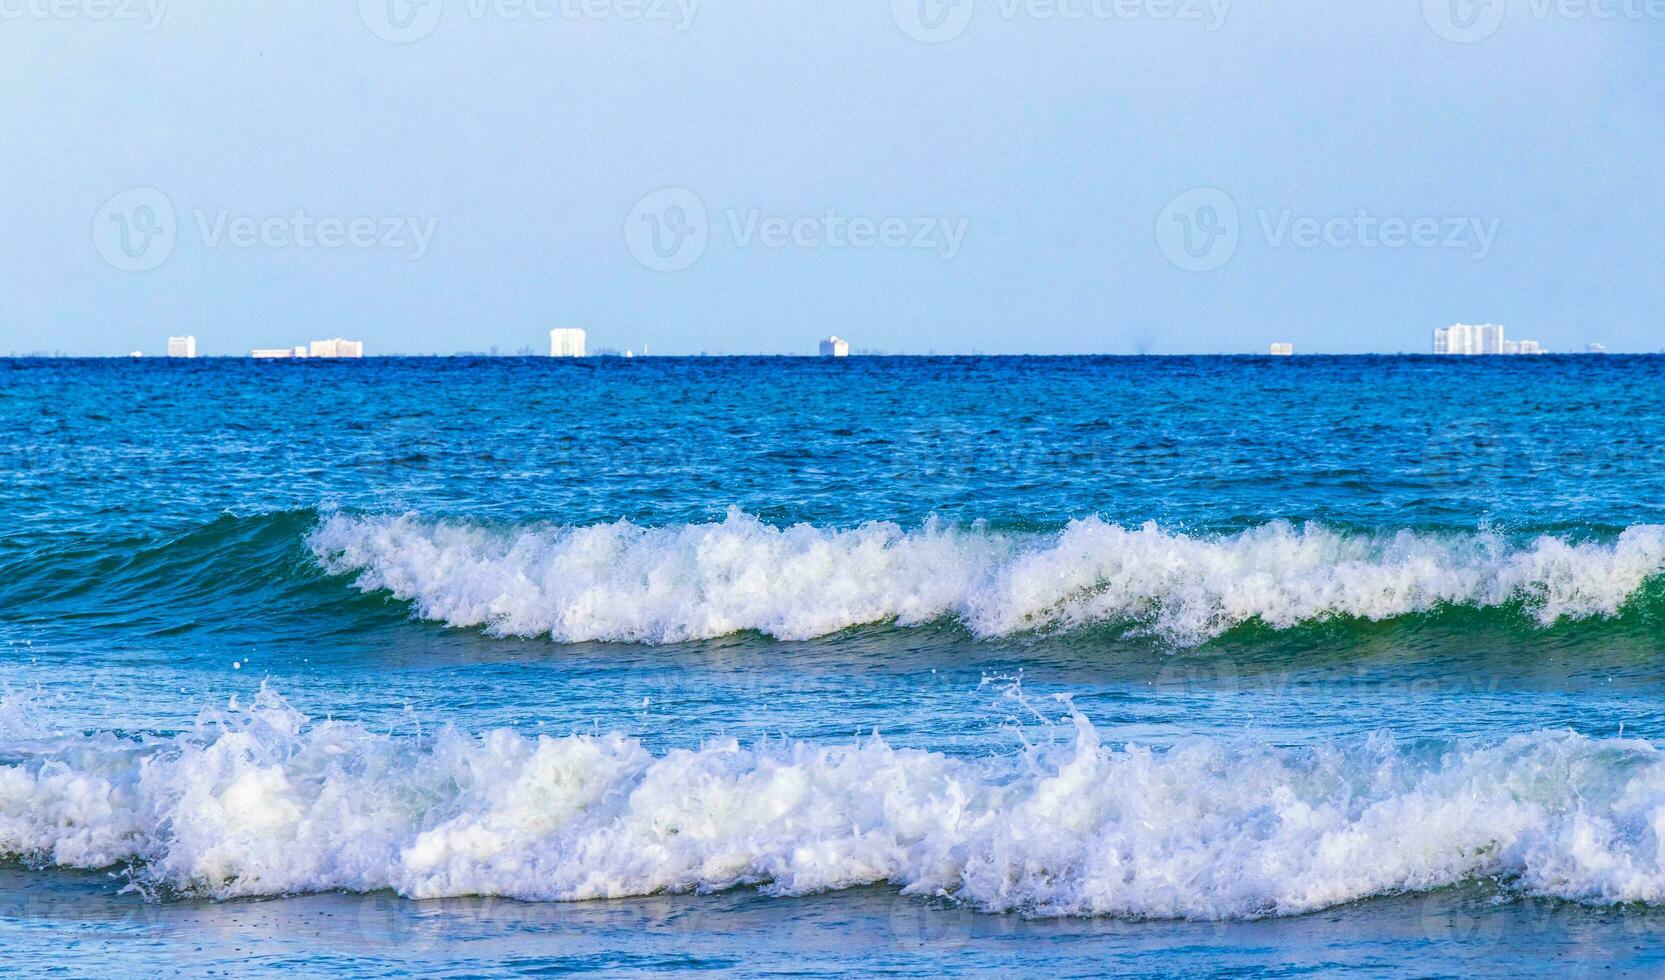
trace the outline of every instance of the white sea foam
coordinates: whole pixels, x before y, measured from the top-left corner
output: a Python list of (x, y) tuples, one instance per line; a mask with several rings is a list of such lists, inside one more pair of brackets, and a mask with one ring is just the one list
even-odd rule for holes
[(664, 643), (756, 630), (781, 639), (808, 639), (858, 625), (889, 622), (912, 625), (953, 616), (980, 637), (1117, 622), (1185, 644), (1199, 643), (1252, 620), (1280, 629), (1336, 616), (1380, 620), (1452, 606), (1517, 605), (1540, 623), (1615, 614), (1647, 580), (1665, 571), (1665, 526), (1635, 526), (1608, 541), (1571, 541), (1551, 536), (1516, 542), (1501, 534), (1344, 533), (1313, 524), (1272, 523), (1236, 534), (1204, 536), (1165, 531), (1152, 524), (1129, 529), (1089, 517), (1050, 535), (1013, 535), (932, 522), (915, 531), (880, 522), (846, 530), (772, 526), (733, 511), (720, 523), (653, 528), (623, 523), (578, 527), (539, 525), (509, 529), (402, 517), (330, 516), (309, 536), (312, 549), (332, 572), (357, 575), (357, 585), (412, 601), (421, 616), (461, 627), (483, 626), (501, 635)]
[(410, 897), (489, 895), (565, 901), (754, 886), (793, 895), (885, 882), (912, 894), (944, 895), (980, 909), (1038, 914), (1218, 918), (1300, 913), (1379, 894), (1430, 889), (1485, 875), (1525, 892), (1599, 903), (1665, 901), (1665, 754), (1648, 742), (1541, 732), (1482, 746), (1404, 746), (1383, 735), (1303, 750), (1197, 739), (1163, 750), (1103, 745), (1091, 723), (1072, 714), (1073, 731), (1042, 747), (977, 760), (893, 747), (877, 737), (849, 744), (711, 742), (698, 749), (654, 754), (624, 734), (530, 738), (506, 731), (395, 737), (340, 723), (310, 723), (274, 694), (264, 691), (248, 709), (204, 713), (193, 731), (172, 739), (137, 740), (12, 728), (13, 713), (0, 712), (0, 852), (85, 869), (136, 861), (139, 882), (219, 897), (391, 888)]

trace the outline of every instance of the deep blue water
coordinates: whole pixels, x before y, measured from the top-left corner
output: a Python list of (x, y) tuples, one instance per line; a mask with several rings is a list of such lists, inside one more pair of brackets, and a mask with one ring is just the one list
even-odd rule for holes
[(1660, 650), (1665, 602), (1665, 357), (1517, 358), (374, 359), (357, 362), (0, 360), (0, 852), (0, 943), (22, 961), (120, 973), (125, 949), (171, 954), (187, 969), (283, 965), (318, 972), (477, 972), (484, 969), (987, 970), (1292, 973), (1356, 967), (1372, 973), (1656, 969), (1665, 879), (1665, 728)]

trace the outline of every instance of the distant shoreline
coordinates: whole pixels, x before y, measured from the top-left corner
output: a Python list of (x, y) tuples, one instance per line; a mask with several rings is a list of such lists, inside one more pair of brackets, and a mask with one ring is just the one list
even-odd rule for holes
[(533, 354), (529, 355), (453, 354), (382, 354), (351, 358), (320, 357), (259, 359), (245, 355), (199, 355), (193, 358), (175, 358), (160, 354), (135, 357), (128, 355), (0, 354), (0, 361), (187, 362), (192, 361), (243, 362), (265, 366), (321, 362), (327, 363), (365, 361), (492, 361), (584, 363), (642, 361), (784, 360), (798, 361), (975, 360), (1147, 360), (1222, 359), (1283, 361), (1309, 359), (1420, 359), (1460, 362), (1524, 361), (1543, 360), (1665, 357), (1665, 351), (1649, 352), (1608, 351), (1599, 353), (1575, 352), (1548, 352), (1530, 355), (1490, 354), (1460, 355), (1402, 352), (1380, 353), (1300, 353), (1292, 355), (1273, 355), (1265, 353), (1160, 353), (1138, 354), (1093, 353), (1069, 354), (996, 354), (974, 353), (940, 354), (861, 354), (835, 358), (812, 354), (710, 354), (596, 355), (579, 358)]

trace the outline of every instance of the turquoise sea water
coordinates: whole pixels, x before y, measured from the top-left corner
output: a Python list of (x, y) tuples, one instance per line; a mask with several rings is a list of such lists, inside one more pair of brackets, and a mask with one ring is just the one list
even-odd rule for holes
[(278, 965), (311, 973), (644, 970), (1295, 974), (1356, 968), (1375, 974), (1653, 971), (1665, 946), (1665, 720), (1660, 653), (1665, 586), (1665, 357), (1568, 358), (385, 359), (351, 362), (0, 360), (0, 852), (0, 944), (21, 964), (118, 975), (163, 956), (186, 973)]

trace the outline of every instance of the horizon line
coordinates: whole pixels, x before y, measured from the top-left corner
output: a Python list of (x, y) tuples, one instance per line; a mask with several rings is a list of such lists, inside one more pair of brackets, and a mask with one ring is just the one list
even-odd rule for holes
[(593, 354), (579, 357), (538, 354), (495, 354), (469, 351), (451, 352), (366, 354), (355, 357), (309, 357), (260, 359), (248, 354), (200, 354), (190, 357), (177, 357), (164, 354), (72, 354), (59, 352), (9, 353), (0, 355), (0, 360), (196, 361), (204, 360), (279, 363), (297, 361), (420, 360), (472, 359), (476, 360), (593, 361), (749, 359), (791, 359), (839, 361), (857, 359), (881, 359), (1032, 358), (1248, 358), (1263, 359), (1416, 357), (1445, 360), (1532, 359), (1546, 357), (1665, 356), (1665, 348), (1655, 351), (1546, 351), (1529, 355), (1496, 353), (1482, 354), (1440, 354), (1426, 351), (1310, 352), (1276, 355), (1265, 352), (1149, 352), (1011, 353), (955, 352), (908, 353), (872, 352), (835, 357), (813, 353), (729, 353), (725, 352), (670, 354)]

